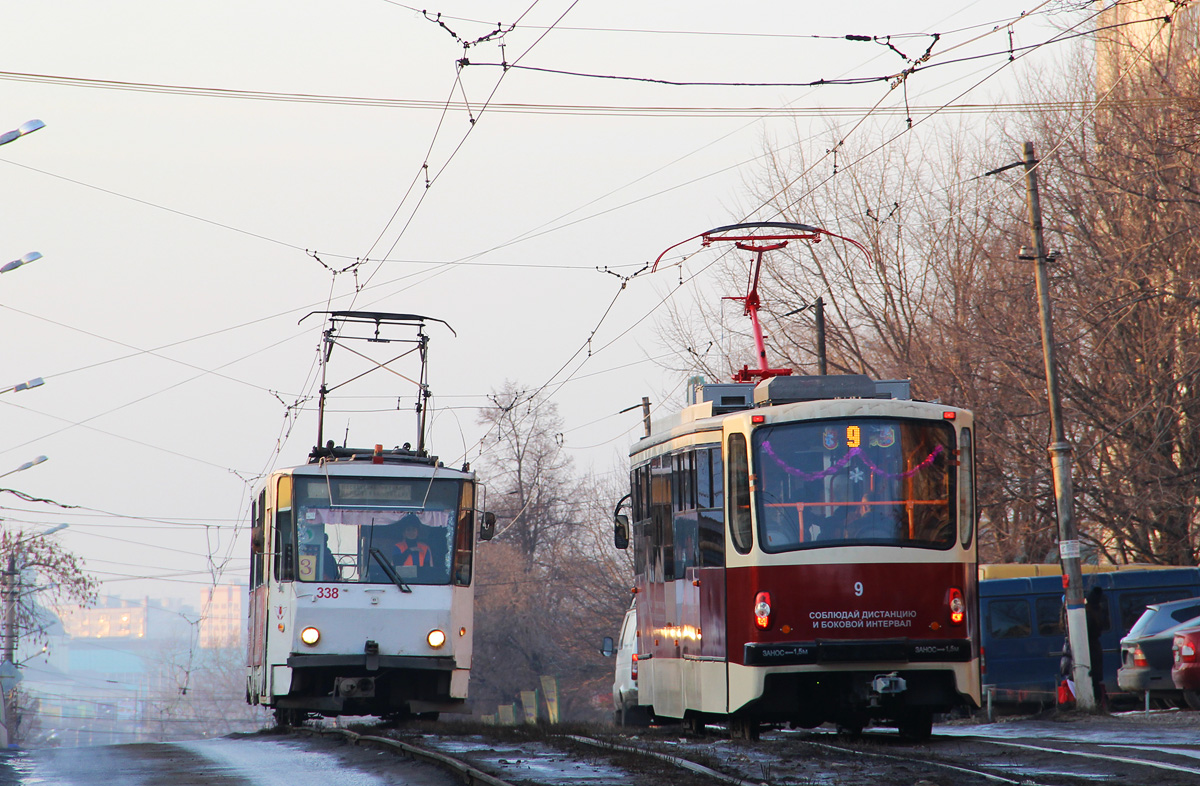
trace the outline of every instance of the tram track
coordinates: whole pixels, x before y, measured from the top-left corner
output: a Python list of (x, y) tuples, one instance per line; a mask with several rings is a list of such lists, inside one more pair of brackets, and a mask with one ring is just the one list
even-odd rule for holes
[(1018, 786), (1073, 786), (1105, 779), (1133, 786), (1163, 786), (1200, 781), (1194, 750), (1185, 744), (1160, 744), (1151, 747), (1083, 739), (1040, 740), (1036, 728), (1027, 736), (1002, 739), (968, 733), (935, 735), (929, 743), (913, 745), (899, 741), (894, 734), (870, 732), (852, 741), (824, 731), (774, 732), (757, 742), (735, 741), (716, 733), (708, 737), (684, 736), (674, 729), (652, 729), (636, 735), (610, 734), (593, 728), (556, 731), (533, 727), (502, 730), (473, 726), (458, 729), (372, 730), (301, 727), (292, 730), (304, 734), (341, 737), (351, 744), (371, 746), (438, 766), (464, 783), (491, 786), (555, 786), (583, 783), (593, 786), (648, 786), (668, 782), (676, 786), (771, 786), (787, 784), (870, 784), (874, 786), (910, 786), (916, 782)]

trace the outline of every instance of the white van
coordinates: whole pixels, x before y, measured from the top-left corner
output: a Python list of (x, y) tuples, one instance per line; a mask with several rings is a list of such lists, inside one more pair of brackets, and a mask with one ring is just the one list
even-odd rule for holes
[(625, 614), (620, 633), (619, 644), (614, 650), (612, 637), (605, 637), (603, 654), (616, 656), (615, 676), (612, 690), (614, 709), (614, 722), (619, 726), (644, 726), (649, 724), (650, 718), (649, 708), (638, 704), (637, 669), (637, 614), (635, 608), (632, 604)]

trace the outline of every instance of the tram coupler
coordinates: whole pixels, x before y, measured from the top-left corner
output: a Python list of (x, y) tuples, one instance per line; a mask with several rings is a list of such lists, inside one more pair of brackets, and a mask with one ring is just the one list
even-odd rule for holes
[(874, 678), (871, 684), (872, 693), (882, 695), (892, 695), (901, 693), (907, 690), (907, 684), (905, 679), (900, 676), (898, 672), (893, 672), (888, 674), (878, 675)]
[(375, 694), (375, 679), (367, 677), (337, 677), (335, 681), (335, 688), (334, 695), (347, 698), (373, 698)]

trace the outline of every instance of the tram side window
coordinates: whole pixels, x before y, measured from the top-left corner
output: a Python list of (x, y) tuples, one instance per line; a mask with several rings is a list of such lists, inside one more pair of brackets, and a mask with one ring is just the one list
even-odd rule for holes
[(1029, 605), (1026, 600), (994, 600), (989, 604), (988, 615), (988, 623), (991, 636), (996, 639), (1020, 638), (1029, 636), (1032, 630)]
[(695, 452), (696, 492), (696, 506), (700, 509), (705, 509), (713, 507), (712, 498), (711, 449), (702, 449)]
[(722, 453), (719, 447), (715, 447), (711, 452), (712, 465), (711, 469), (712, 487), (712, 496), (711, 507), (723, 511), (724, 507), (724, 481)]
[(675, 515), (673, 522), (674, 536), (675, 578), (686, 578), (686, 570), (690, 567), (698, 567), (700, 563), (698, 540), (698, 521), (697, 512), (693, 510)]
[(263, 513), (265, 505), (265, 490), (260, 494), (258, 499), (252, 502), (251, 521), (251, 551), (250, 584), (251, 588), (259, 586), (264, 582), (264, 522)]
[(475, 485), (469, 481), (462, 484), (459, 509), (459, 518), (455, 534), (452, 574), (454, 583), (459, 586), (469, 586), (472, 578), (473, 556), (472, 548), (475, 522)]
[(292, 518), (292, 480), (290, 476), (279, 477), (277, 486), (276, 503), (278, 508), (275, 519), (274, 577), (279, 581), (289, 581), (294, 579), (294, 528)]
[(730, 500), (730, 532), (733, 543), (738, 552), (745, 554), (749, 552), (752, 546), (752, 524), (747, 443), (744, 435), (739, 433), (730, 434), (728, 442), (728, 453)]
[(658, 456), (652, 460), (650, 468), (650, 534), (652, 547), (649, 554), (649, 577), (651, 581), (659, 582), (674, 579), (674, 561), (673, 534), (671, 524), (672, 494), (672, 464), (669, 456)]
[(970, 429), (964, 428), (961, 433), (959, 447), (959, 496), (960, 532), (961, 543), (964, 548), (968, 547), (972, 540), (975, 523), (975, 514), (974, 468), (972, 434)]
[(673, 508), (676, 512), (681, 511), (694, 510), (696, 506), (694, 491), (695, 487), (695, 465), (693, 453), (685, 453), (674, 456), (674, 503)]
[(294, 579), (292, 567), (294, 549), (292, 536), (291, 509), (284, 511), (280, 511), (276, 514), (275, 525), (274, 574), (277, 581), (289, 581)]

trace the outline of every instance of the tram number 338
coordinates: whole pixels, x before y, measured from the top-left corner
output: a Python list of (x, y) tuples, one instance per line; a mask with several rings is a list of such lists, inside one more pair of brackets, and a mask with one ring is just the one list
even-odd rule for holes
[(338, 598), (339, 594), (339, 587), (321, 586), (317, 588), (316, 597), (319, 598)]

